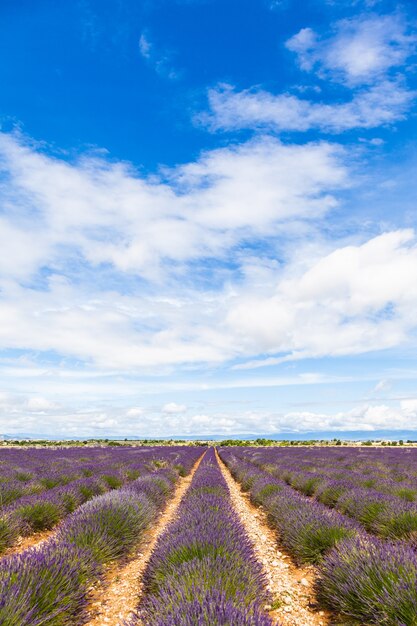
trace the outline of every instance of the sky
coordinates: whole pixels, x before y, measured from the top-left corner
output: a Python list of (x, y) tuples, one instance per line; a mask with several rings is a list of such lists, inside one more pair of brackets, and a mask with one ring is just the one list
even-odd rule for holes
[(259, 434), (417, 429), (417, 210), (417, 107), (417, 7), (414, 1), (368, 0), (51, 0), (1, 0), (0, 15), (0, 433), (60, 436), (155, 436)]

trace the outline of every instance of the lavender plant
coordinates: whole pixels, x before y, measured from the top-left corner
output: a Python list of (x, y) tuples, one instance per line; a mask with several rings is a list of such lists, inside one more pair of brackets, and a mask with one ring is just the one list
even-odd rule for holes
[(58, 533), (57, 540), (65, 543), (69, 543), (89, 551), (97, 562), (104, 563), (122, 557), (139, 540), (141, 535), (155, 514), (155, 508), (145, 494), (135, 494), (131, 491), (120, 490), (102, 495), (84, 504), (63, 524)]
[(362, 623), (378, 624), (382, 626), (415, 626), (417, 622), (417, 555), (408, 545), (398, 542), (394, 543), (368, 538), (356, 538), (339, 544), (338, 549), (328, 554), (320, 566), (317, 584), (318, 598), (327, 606)]
[(99, 572), (97, 565), (91, 558), (89, 553), (68, 544), (52, 542), (43, 549), (38, 551), (31, 549), (23, 553), (4, 560), (0, 569), (0, 623), (4, 626), (70, 626), (76, 623), (86, 603), (87, 591), (89, 585)]

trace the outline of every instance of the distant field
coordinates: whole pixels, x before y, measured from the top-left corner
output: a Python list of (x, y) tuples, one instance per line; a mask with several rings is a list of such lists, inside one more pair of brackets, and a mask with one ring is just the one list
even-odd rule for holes
[(7, 626), (125, 625), (174, 626), (246, 626), (350, 624), (417, 625), (417, 450), (411, 448), (327, 447), (301, 447), (297, 448), (228, 446), (216, 449), (196, 446), (124, 446), (45, 449), (0, 449), (0, 624)]

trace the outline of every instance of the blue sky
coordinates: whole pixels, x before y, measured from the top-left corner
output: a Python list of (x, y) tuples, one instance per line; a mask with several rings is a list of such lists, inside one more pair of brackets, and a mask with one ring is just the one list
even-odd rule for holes
[(416, 190), (416, 86), (417, 12), (414, 2), (311, 0), (299, 4), (293, 0), (101, 0), (14, 2), (3, 0), (0, 9), (0, 125), (0, 242), (2, 249), (0, 260), (0, 433), (157, 435), (263, 433), (417, 428), (416, 306), (417, 302)]

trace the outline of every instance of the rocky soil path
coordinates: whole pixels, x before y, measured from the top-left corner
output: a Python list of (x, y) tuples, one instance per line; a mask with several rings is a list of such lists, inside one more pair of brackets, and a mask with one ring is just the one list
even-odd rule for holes
[(92, 588), (91, 599), (88, 609), (88, 618), (84, 626), (116, 626), (121, 624), (131, 616), (138, 604), (142, 591), (142, 578), (148, 562), (158, 538), (175, 516), (180, 503), (188, 489), (202, 458), (200, 457), (189, 474), (185, 477), (180, 479), (173, 497), (168, 502), (166, 508), (162, 511), (152, 527), (146, 531), (138, 547), (129, 560), (127, 564), (110, 567), (105, 573), (102, 581)]
[(0, 555), (0, 560), (6, 557), (21, 553), (30, 548), (38, 548), (42, 546), (45, 542), (52, 538), (57, 531), (58, 526), (56, 526), (51, 530), (43, 531), (34, 533), (29, 536), (25, 537), (22, 536), (18, 537), (16, 541)]
[(297, 568), (288, 556), (279, 548), (279, 536), (267, 525), (267, 516), (263, 508), (252, 505), (247, 494), (243, 492), (219, 457), (219, 464), (227, 483), (233, 504), (253, 544), (255, 553), (264, 568), (268, 582), (268, 586), (274, 602), (271, 606), (265, 607), (273, 619), (282, 626), (330, 626), (330, 615), (316, 608), (316, 601), (313, 590), (314, 567)]

